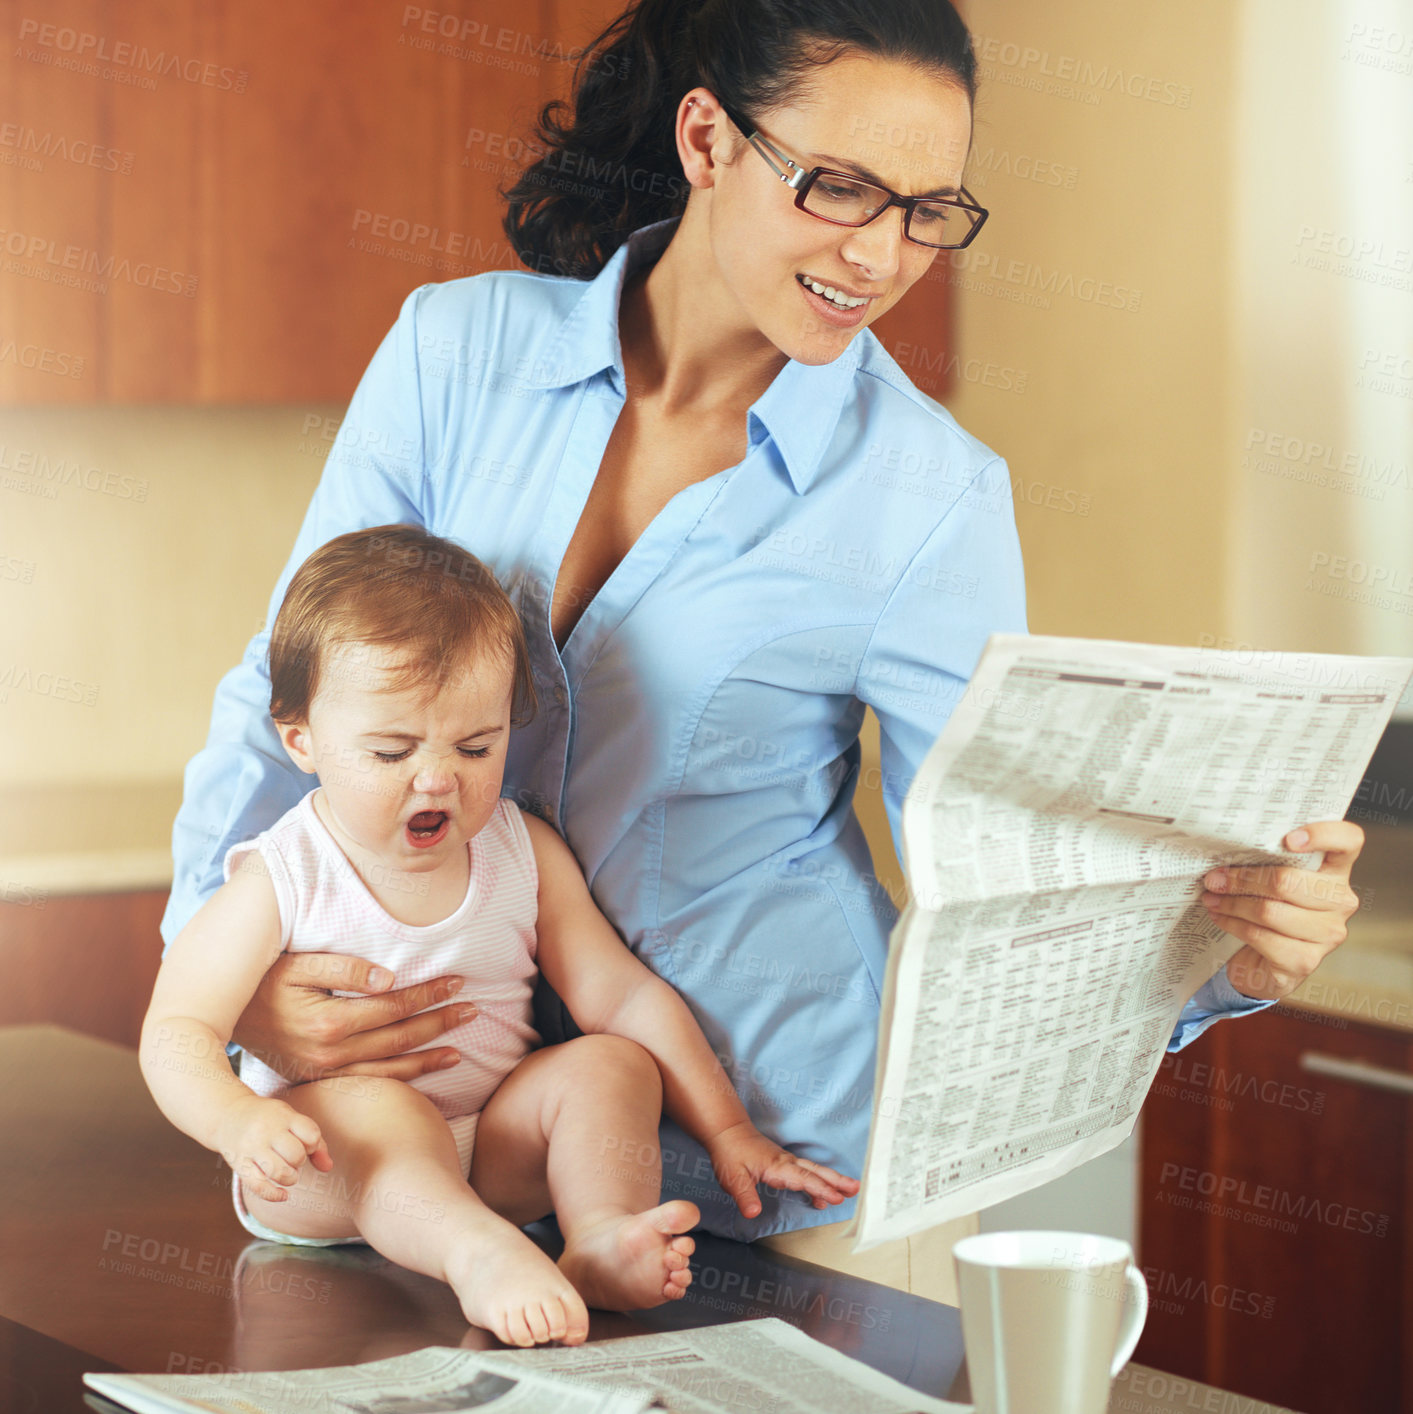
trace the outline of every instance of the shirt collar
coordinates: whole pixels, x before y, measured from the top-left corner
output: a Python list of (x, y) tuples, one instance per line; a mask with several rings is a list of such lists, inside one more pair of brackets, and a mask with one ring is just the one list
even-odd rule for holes
[[(622, 392), (625, 376), (617, 322), (621, 296), (628, 275), (655, 260), (670, 240), (679, 218), (674, 217), (639, 228), (614, 253), (542, 345), (539, 355), (533, 360), (530, 386), (541, 388), (567, 387), (612, 368), (616, 386)], [(825, 365), (807, 365), (790, 360), (748, 412), (748, 433), (752, 447), (767, 435), (774, 441), (796, 492), (803, 493), (811, 485), (845, 402), (861, 357), (860, 340), (870, 336), (862, 330), (838, 358)]]

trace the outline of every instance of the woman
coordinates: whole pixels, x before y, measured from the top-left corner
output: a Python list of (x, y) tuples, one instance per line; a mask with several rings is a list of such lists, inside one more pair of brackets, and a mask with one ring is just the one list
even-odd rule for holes
[[(609, 27), (580, 71), (571, 118), (542, 115), (545, 154), (511, 192), (507, 229), (527, 265), (580, 278), (499, 272), (414, 290), (361, 382), (272, 603), (271, 621), (292, 571), (318, 544), (355, 527), (410, 520), (463, 543), (494, 568), (523, 614), (543, 711), (511, 744), (506, 790), (566, 835), (601, 907), (636, 953), (684, 993), (759, 1127), (796, 1152), (856, 1175), (863, 1161), (891, 901), (876, 883), (852, 803), (865, 705), (880, 719), (884, 793), (896, 841), (901, 798), (993, 631), (1024, 632), (1022, 570), (1003, 463), (912, 386), (865, 327), (900, 299), (943, 249), (969, 242), (985, 217), (962, 188), (975, 78), (969, 35), (942, 0), (645, 0)], [(354, 959), (312, 968), (308, 955), (273, 969), (234, 1035), (287, 1073), (347, 1068), (406, 1077), (456, 1056), (430, 1044), (455, 1019), (438, 1010), (397, 1022), (445, 998), (434, 982), (397, 993)], [(263, 633), (218, 690), (209, 746), (192, 762), (174, 836), (179, 873), (163, 931), (170, 938), (218, 880), (223, 850), (276, 820), (304, 791), (268, 733)], [(1292, 988), (1343, 935), (1357, 826), (1312, 825), (1307, 848), (1329, 850), (1318, 896), (1292, 871), (1235, 874), (1213, 913), (1247, 947), (1190, 1002), (1173, 1043)], [(703, 1151), (664, 1126), (664, 1194), (698, 1202), (708, 1230), (752, 1238), (838, 1221), (779, 1195), (749, 1224), (719, 1201)], [(935, 1296), (951, 1294), (945, 1230), (934, 1246)], [(923, 1266), (906, 1251), (876, 1254), (864, 1273), (894, 1280), (889, 1261)], [(898, 466), (927, 468), (922, 495), (893, 485)], [(325, 988), (383, 994), (360, 1001), (330, 997)], [(831, 1261), (815, 1244), (789, 1249)]]

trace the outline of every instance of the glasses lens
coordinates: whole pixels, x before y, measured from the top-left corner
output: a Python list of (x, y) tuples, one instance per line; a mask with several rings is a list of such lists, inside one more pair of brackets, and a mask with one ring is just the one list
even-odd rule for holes
[[(862, 225), (872, 219), (890, 199), (887, 191), (869, 182), (842, 174), (825, 171), (820, 173), (809, 186), (803, 201), (804, 209), (814, 215), (844, 225)], [(956, 247), (964, 243), (979, 218), (975, 212), (946, 202), (923, 200), (913, 208), (906, 233), (912, 241), (931, 246)]]
[(804, 209), (825, 219), (845, 224), (864, 224), (888, 201), (888, 192), (868, 182), (829, 172), (823, 172), (812, 183), (804, 200)]
[(973, 211), (943, 202), (920, 201), (912, 211), (908, 231), (909, 238), (920, 243), (942, 247), (957, 247), (966, 240), (978, 218)]

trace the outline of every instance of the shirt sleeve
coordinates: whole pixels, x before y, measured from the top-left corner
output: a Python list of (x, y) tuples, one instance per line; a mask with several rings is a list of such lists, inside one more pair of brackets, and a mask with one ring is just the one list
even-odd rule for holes
[(222, 881), (222, 864), (228, 848), (269, 828), (315, 784), (314, 778), (296, 769), (282, 747), (269, 715), (270, 693), (267, 654), (270, 630), (292, 575), (312, 551), (343, 532), (402, 521), (423, 524), (425, 465), (421, 393), (417, 360), (417, 311), (421, 296), (435, 286), (422, 286), (407, 297), (397, 320), (375, 354), (355, 392), (290, 555), (270, 598), (265, 627), (251, 639), (240, 663), (222, 678), (216, 690), (206, 746), (187, 763), (183, 800), (173, 828), (174, 881), (160, 931), (168, 945)]
[(1166, 1050), (1174, 1052), (1187, 1046), (1218, 1020), (1231, 1016), (1250, 1015), (1274, 1005), (1276, 1001), (1251, 998), (1241, 993), (1230, 983), (1224, 967), (1206, 981), (1184, 1006)]
[[(901, 806), (920, 765), (968, 683), (991, 633), (1026, 633), (1023, 567), (1005, 462), (999, 458), (981, 468), (908, 565), (884, 611), (861, 660), (856, 695), (873, 709), (880, 723), (882, 791), (895, 849), (902, 859)], [(1167, 1050), (1179, 1050), (1223, 1017), (1251, 1014), (1273, 1004), (1239, 994), (1220, 970), (1185, 1004)]]
[(901, 860), (901, 805), (915, 774), (967, 685), (991, 633), (1026, 633), (1024, 569), (1013, 513), (1008, 469), (997, 457), (980, 468), (906, 566), (878, 620), (860, 662), (855, 695), (874, 710), (880, 725), (882, 793), (895, 847)]

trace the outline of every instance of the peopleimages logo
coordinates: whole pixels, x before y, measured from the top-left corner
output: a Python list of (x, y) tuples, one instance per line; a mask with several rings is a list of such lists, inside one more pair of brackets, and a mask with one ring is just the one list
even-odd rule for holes
[(248, 81), (248, 72), (164, 50), (153, 51), (144, 45), (25, 17), (19, 24), (20, 41), (32, 39), (39, 49), (26, 49), (24, 55), (33, 61), (151, 89), (155, 87), (154, 75), (243, 94)]
[(978, 35), (973, 40), (974, 52), (985, 77), (1009, 84), (1097, 105), (1105, 94), (1117, 93), (1133, 98), (1185, 109), (1190, 107), (1192, 94), (1191, 86), (1153, 77), (1106, 62), (1098, 63), (1078, 56), (1052, 53), (1038, 48)]

